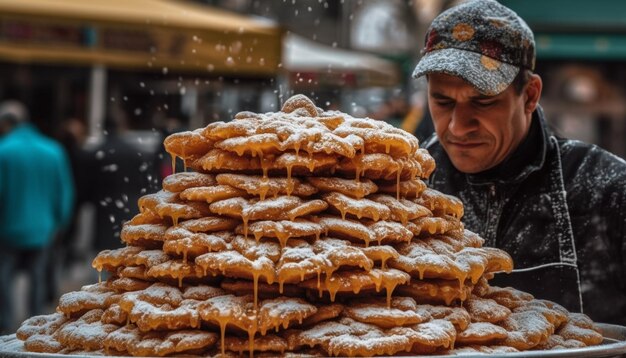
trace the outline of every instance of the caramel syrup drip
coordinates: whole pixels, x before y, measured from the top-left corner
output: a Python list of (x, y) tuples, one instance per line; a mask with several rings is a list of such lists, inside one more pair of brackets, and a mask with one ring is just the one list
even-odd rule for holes
[(228, 317), (218, 317), (217, 319), (220, 327), (221, 343), (221, 352), (222, 356), (225, 356), (225, 332), (226, 326), (228, 323)]
[(319, 267), (316, 269), (317, 275), (317, 287), (318, 291), (321, 291), (321, 270)]
[(468, 275), (464, 273), (459, 273), (457, 276), (457, 278), (459, 282), (459, 290), (462, 291), (463, 291), (464, 283), (467, 278)]
[(281, 247), (281, 249), (285, 247), (286, 247), (287, 242), (290, 237), (290, 235), (289, 234), (282, 231), (278, 231), (276, 234), (279, 241), (279, 243)]
[[(334, 302), (335, 296), (337, 292), (340, 287), (340, 279), (333, 279), (332, 274), (340, 267), (334, 266), (325, 267), (324, 274), (325, 272), (325, 285), (329, 292), (330, 296), (332, 302)], [(323, 290), (321, 289), (321, 285), (318, 286), (319, 294), (320, 299), (323, 294)]]
[(257, 231), (255, 231), (254, 234), (255, 240), (257, 244), (258, 244), (260, 240), (263, 236), (263, 232)]
[(267, 172), (264, 168), (264, 175), (260, 183), (259, 189), (259, 193), (260, 199), (261, 201), (265, 200), (267, 194), (270, 188), (269, 185), (269, 180), (266, 176)]
[[(402, 170), (400, 168), (397, 172), (396, 179), (396, 199), (399, 200), (400, 198), (400, 182), (401, 174)], [(405, 225), (406, 225), (406, 223), (402, 223)]]
[(326, 287), (329, 293), (331, 302), (335, 302), (336, 295), (341, 285), (340, 280), (327, 277), (326, 282)]
[(255, 271), (252, 273), (253, 277), (253, 281), (254, 309), (256, 311), (258, 307), (258, 282), (260, 273), (256, 271)]
[(310, 172), (314, 172), (313, 171), (315, 167), (315, 163), (313, 161), (313, 152), (310, 150), (308, 150), (308, 161), (307, 165)]
[(341, 214), (342, 220), (345, 220), (346, 218), (346, 208), (344, 207), (340, 207), (339, 210)]
[(387, 308), (390, 309), (391, 307), (391, 300), (392, 294), (398, 284), (398, 282), (392, 281), (390, 282), (385, 282), (385, 286), (387, 303)]
[(400, 215), (400, 219), (402, 224), (405, 226), (407, 225), (408, 221), (408, 213), (404, 212), (403, 211)]
[(287, 165), (287, 186), (286, 191), (288, 196), (290, 196), (293, 191), (294, 187), (293, 181), (292, 178), (292, 167), (291, 165)]
[(174, 154), (170, 152), (167, 153), (170, 155), (171, 159), (172, 173), (175, 174), (176, 172), (176, 162), (177, 156)]
[[(254, 324), (246, 331), (248, 331), (249, 343), (249, 356), (250, 358), (254, 357), (254, 337), (257, 331), (257, 325), (258, 325), (256, 317), (256, 302), (255, 305), (255, 315)], [(256, 297), (255, 295), (255, 299), (256, 301)]]
[(270, 164), (266, 157), (265, 158), (262, 150), (258, 150), (258, 155), (260, 163), (262, 168), (263, 174), (263, 179), (266, 180), (267, 180), (268, 176), (268, 172)]
[(360, 177), (362, 173), (363, 168), (362, 164), (359, 159), (361, 158), (357, 156), (356, 156), (352, 159), (354, 166), (355, 164), (355, 180), (356, 182), (360, 182)]
[(249, 217), (247, 213), (242, 213), (242, 217), (244, 228), (244, 238), (248, 239), (248, 223)]

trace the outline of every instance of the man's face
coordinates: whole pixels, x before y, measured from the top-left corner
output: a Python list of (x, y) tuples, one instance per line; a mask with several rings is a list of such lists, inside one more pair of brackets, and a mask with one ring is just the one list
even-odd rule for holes
[(518, 95), (512, 85), (496, 96), (488, 96), (482, 95), (471, 85), (458, 77), (437, 73), (428, 75), (428, 97), (430, 109), (436, 132), (441, 143), (455, 167), (460, 171), (466, 173), (477, 173), (491, 168), (502, 162), (518, 145), (526, 135), (530, 124), (530, 114), (524, 112), (525, 94)]

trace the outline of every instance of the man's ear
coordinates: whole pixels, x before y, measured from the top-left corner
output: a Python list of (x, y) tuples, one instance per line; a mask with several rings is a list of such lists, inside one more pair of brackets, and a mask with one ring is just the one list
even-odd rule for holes
[(527, 85), (524, 90), (525, 100), (524, 110), (527, 115), (532, 114), (536, 108), (541, 95), (542, 89), (542, 81), (540, 76), (536, 74), (531, 74), (530, 78)]

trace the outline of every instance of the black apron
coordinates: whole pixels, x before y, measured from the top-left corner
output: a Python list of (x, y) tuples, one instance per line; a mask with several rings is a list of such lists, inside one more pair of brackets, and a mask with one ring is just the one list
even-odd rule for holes
[(556, 232), (561, 233), (556, 236), (558, 240), (559, 261), (551, 260), (535, 262), (532, 266), (516, 268), (509, 274), (503, 273), (497, 274), (490, 284), (502, 287), (510, 286), (523, 291), (532, 293), (536, 298), (551, 300), (559, 303), (569, 310), (575, 312), (582, 312), (582, 295), (580, 275), (577, 263), (576, 247), (567, 203), (561, 163), (561, 154), (556, 138), (551, 135), (550, 142), (556, 149), (556, 155), (551, 156), (545, 164), (550, 168), (548, 184), (551, 198), (551, 209), (555, 219)]
[[(490, 284), (494, 286), (505, 287), (509, 286), (532, 294), (539, 299), (546, 299), (559, 303), (572, 312), (582, 312), (582, 294), (579, 269), (577, 265), (576, 248), (567, 202), (561, 162), (561, 154), (556, 138), (550, 135), (549, 141), (556, 149), (553, 155), (549, 155), (544, 164), (544, 168), (548, 168), (548, 177), (541, 181), (545, 186), (541, 193), (548, 193), (551, 200), (547, 201), (552, 219), (548, 239), (558, 240), (558, 245), (552, 245), (551, 251), (535, 256), (532, 262), (523, 267), (517, 267), (518, 262), (514, 262), (515, 268), (511, 274), (502, 273), (496, 274)], [(422, 146), (427, 149), (438, 141), (435, 135)], [(488, 227), (487, 231), (493, 236), (498, 232), (507, 231), (494, 227)], [(527, 245), (534, 245), (536, 238), (527, 240)], [(539, 228), (531, 235), (542, 235)], [(497, 226), (498, 219), (491, 224)], [(446, 194), (459, 195), (452, 192)], [(558, 249), (558, 253), (552, 252)]]

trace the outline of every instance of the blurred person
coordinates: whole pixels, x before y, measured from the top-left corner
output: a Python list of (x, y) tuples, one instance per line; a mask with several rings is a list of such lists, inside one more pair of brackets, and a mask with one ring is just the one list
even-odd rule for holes
[(123, 223), (138, 213), (137, 200), (149, 190), (151, 180), (155, 175), (153, 168), (153, 153), (145, 153), (131, 141), (138, 139), (128, 132), (125, 114), (120, 114), (116, 116), (109, 116), (105, 121), (105, 129), (106, 133), (104, 142), (93, 149), (87, 154), (88, 160), (86, 164), (88, 177), (87, 200), (93, 203), (96, 209), (94, 241), (92, 247), (96, 253), (102, 250), (118, 248), (124, 246), (120, 239), (120, 233)]
[(60, 294), (60, 286), (63, 275), (63, 271), (71, 266), (71, 264), (82, 258), (78, 250), (76, 239), (76, 233), (81, 205), (86, 202), (86, 174), (83, 168), (86, 158), (86, 153), (83, 147), (87, 136), (87, 130), (83, 121), (73, 116), (62, 121), (58, 129), (56, 136), (57, 139), (64, 148), (68, 156), (72, 174), (72, 181), (75, 192), (71, 218), (67, 226), (64, 230), (59, 231), (54, 240), (51, 250), (53, 256), (56, 260), (49, 260), (46, 272), (48, 287), (46, 298), (47, 302), (52, 303), (56, 301)]
[(414, 72), (415, 77), (428, 76), (428, 100), (436, 134), (423, 145), (437, 161), (437, 168), (429, 180), (430, 187), (461, 198), (465, 207), (464, 223), (467, 229), (477, 232), (485, 239), (485, 245), (501, 248), (512, 256), (516, 269), (509, 275), (500, 274), (491, 282), (497, 286), (511, 286), (532, 293), (535, 297), (554, 301), (573, 311), (582, 311), (598, 322), (626, 323), (626, 161), (594, 145), (555, 136), (549, 129), (539, 102), (542, 90), (542, 78), (533, 72), (535, 64), (535, 43), (532, 31), (516, 13), (493, 0), (471, 0), (445, 11), (434, 20), (427, 31), (423, 55)]
[(410, 107), (406, 100), (403, 96), (399, 95), (394, 95), (383, 103), (372, 113), (368, 114), (370, 118), (384, 121), (396, 127), (402, 127), (404, 119), (409, 112)]
[(28, 300), (28, 316), (41, 314), (43, 309), (47, 285), (45, 273), (49, 256), (49, 250), (55, 235), (70, 220), (74, 193), (68, 159), (61, 145), (53, 140), (44, 136), (29, 122), (27, 109), (18, 101), (7, 101), (0, 104), (0, 205), (0, 333), (8, 333), (14, 323), (14, 279), (19, 268), (24, 268), (28, 273), (30, 290)]
[(434, 133), (434, 128), (427, 104), (427, 94), (423, 91), (418, 91), (411, 96), (411, 100), (410, 109), (402, 121), (401, 128), (415, 135), (421, 143), (428, 138)]

